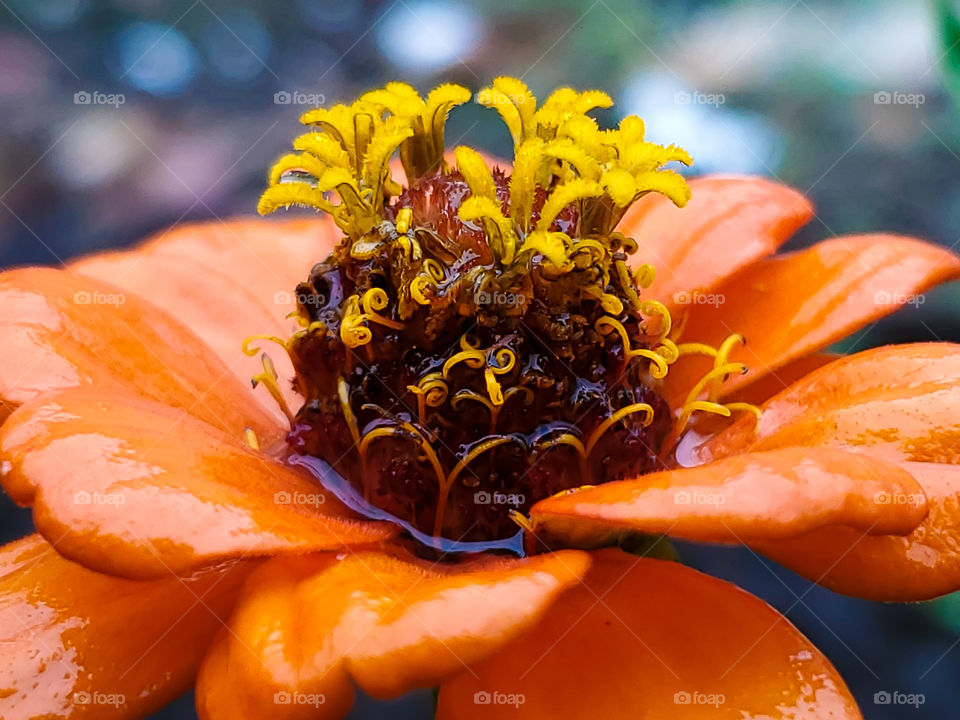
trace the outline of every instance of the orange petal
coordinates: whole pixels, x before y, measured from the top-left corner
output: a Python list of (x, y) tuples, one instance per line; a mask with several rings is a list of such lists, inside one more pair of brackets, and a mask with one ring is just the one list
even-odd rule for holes
[(792, 361), (775, 371), (761, 377), (725, 398), (731, 402), (745, 402), (759, 406), (772, 397), (814, 371), (843, 357), (842, 355), (834, 353), (816, 353), (804, 356)]
[(809, 717), (851, 720), (861, 717), (845, 684), (826, 658), (777, 611), (737, 587), (675, 563), (633, 557), (616, 550), (597, 551), (585, 581), (564, 593), (532, 630), (497, 653), (440, 685), (437, 720), (481, 718), (569, 719), (668, 718), (675, 720), (742, 717), (780, 719)]
[[(710, 542), (735, 542), (795, 536), (821, 526), (838, 524), (873, 533), (909, 533), (927, 514), (923, 493), (911, 475), (896, 465), (864, 456), (832, 449), (790, 449), (740, 455), (705, 465), (649, 474), (634, 480), (613, 482), (547, 498), (534, 505), (530, 513), (537, 531), (575, 546), (585, 546), (608, 537), (612, 529)], [(910, 502), (892, 504), (886, 501), (891, 497), (910, 498)]]
[[(751, 372), (728, 379), (722, 392), (728, 394), (792, 361), (816, 351), (910, 302), (932, 286), (960, 276), (960, 259), (945, 249), (915, 239), (886, 235), (865, 235), (833, 238), (803, 251), (765, 260), (749, 265), (712, 291), (723, 301), (713, 305), (690, 305), (683, 339), (717, 345), (727, 336), (735, 332), (745, 336), (748, 345), (734, 349), (730, 360), (746, 363)], [(672, 366), (666, 381), (669, 396), (676, 404), (711, 366), (707, 359), (690, 355)]]
[[(328, 216), (316, 218), (272, 219), (247, 218), (180, 225), (158, 234), (133, 250), (107, 253), (81, 259), (71, 265), (74, 271), (112, 283), (132, 293), (138, 293), (194, 330), (245, 383), (261, 369), (259, 357), (247, 357), (240, 351), (244, 339), (255, 334), (271, 334), (286, 340), (294, 331), (294, 323), (284, 317), (295, 309), (295, 287), (307, 278), (313, 265), (326, 257), (341, 234)], [(276, 366), (287, 401), (295, 410), (302, 402), (289, 387), (294, 372), (284, 350), (266, 347)], [(256, 392), (256, 398), (281, 420), (278, 407), (266, 392)]]
[(668, 199), (659, 195), (649, 195), (630, 208), (617, 229), (638, 240), (639, 249), (632, 264), (649, 263), (657, 269), (657, 278), (644, 295), (670, 305), (683, 304), (683, 293), (691, 294), (708, 289), (739, 268), (773, 252), (813, 216), (813, 208), (807, 199), (796, 190), (760, 177), (706, 176), (689, 181), (692, 197), (685, 208), (678, 208)]
[(494, 652), (534, 623), (556, 596), (581, 578), (589, 565), (588, 555), (574, 550), (520, 560), (484, 557), (460, 565), (436, 564), (372, 553), (335, 557), (327, 555), (276, 558), (253, 575), (230, 623), (230, 632), (221, 632), (200, 671), (196, 690), (200, 718), (340, 718), (352, 706), (354, 683), (376, 698), (391, 698), (417, 687), (429, 686)]
[(716, 459), (748, 449), (756, 451), (793, 446), (815, 446), (828, 445), (869, 452), (871, 456), (900, 461), (960, 463), (960, 345), (949, 343), (919, 343), (877, 348), (840, 359), (806, 376), (762, 405), (762, 415), (758, 422), (746, 417), (730, 426), (699, 450), (702, 459)]
[(41, 538), (33, 536), (0, 548), (0, 642), (4, 659), (0, 673), (0, 717), (21, 720), (51, 720), (55, 718), (114, 720), (141, 718), (165, 705), (191, 687), (203, 654), (231, 608), (239, 586), (250, 570), (249, 565), (234, 564), (201, 572), (187, 579), (171, 577), (150, 581), (134, 581), (101, 575), (66, 560)]
[(46, 391), (79, 386), (94, 386), (105, 392), (120, 389), (131, 390), (158, 402), (176, 406), (231, 433), (242, 433), (245, 427), (252, 427), (264, 440), (276, 439), (282, 432), (281, 426), (255, 403), (249, 387), (238, 381), (227, 368), (187, 327), (122, 289), (66, 271), (47, 268), (27, 268), (0, 273), (0, 304), (4, 309), (0, 321), (0, 399), (10, 410)]
[[(917, 479), (927, 498), (929, 513), (921, 525), (906, 536), (867, 537), (847, 528), (824, 528), (796, 538), (776, 542), (750, 543), (758, 550), (807, 577), (840, 592), (879, 600), (902, 601), (923, 600), (960, 589), (960, 455), (960, 345), (943, 343), (928, 343), (879, 348), (844, 358), (809, 375), (764, 404), (760, 423), (739, 422), (707, 444), (701, 454), (717, 458), (750, 446), (763, 449), (796, 445), (833, 445), (898, 462)], [(890, 494), (890, 503), (901, 503), (905, 498)]]
[[(929, 515), (920, 526), (908, 535), (865, 536), (860, 532), (844, 527), (823, 528), (798, 537), (778, 541), (750, 543), (755, 549), (809, 579), (840, 593), (880, 601), (908, 602), (926, 600), (960, 590), (960, 518), (960, 465), (908, 462), (903, 465), (917, 480), (925, 492), (930, 509)], [(898, 502), (898, 496), (891, 496), (891, 502)]]
[(301, 472), (250, 449), (239, 440), (180, 411), (131, 394), (107, 393), (98, 388), (77, 388), (43, 396), (17, 410), (0, 429), (0, 456), (5, 466), (0, 479), (10, 496), (20, 504), (33, 505), (36, 526), (64, 555), (99, 571), (130, 577), (155, 577), (171, 572), (181, 573), (227, 557), (270, 554), (282, 550), (336, 549), (344, 545), (376, 542), (394, 533), (392, 526), (346, 519), (343, 507)]

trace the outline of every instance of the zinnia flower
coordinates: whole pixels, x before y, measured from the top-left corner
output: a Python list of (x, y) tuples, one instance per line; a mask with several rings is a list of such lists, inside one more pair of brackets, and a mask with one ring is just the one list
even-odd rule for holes
[[(512, 166), (461, 146), (445, 157), (444, 124), (450, 109), (472, 97), (462, 86), (442, 85), (425, 98), (396, 82), (351, 104), (310, 111), (302, 118), (311, 128), (273, 168), (260, 212), (295, 203), (326, 211), (319, 219), (239, 220), (178, 227), (135, 248), (81, 259), (64, 269), (23, 268), (1, 274), (0, 476), (11, 498), (33, 508), (37, 534), (1, 549), (0, 609), (3, 624), (0, 714), (5, 718), (141, 718), (194, 685), (201, 718), (337, 718), (352, 706), (356, 686), (378, 699), (439, 685), (437, 717), (706, 717), (859, 718), (855, 701), (828, 660), (776, 611), (744, 591), (666, 559), (666, 538), (743, 544), (836, 591), (878, 600), (921, 600), (959, 589), (960, 347), (942, 342), (884, 347), (843, 358), (821, 349), (960, 272), (960, 261), (946, 250), (903, 236), (836, 237), (804, 250), (768, 258), (813, 212), (799, 193), (758, 177), (704, 177), (688, 183), (664, 164), (691, 161), (682, 149), (647, 143), (639, 117), (602, 131), (588, 113), (612, 104), (605, 93), (556, 90), (541, 107), (520, 81), (501, 77), (476, 97), (503, 115), (516, 146)], [(270, 356), (258, 347), (271, 338), (285, 349)]]

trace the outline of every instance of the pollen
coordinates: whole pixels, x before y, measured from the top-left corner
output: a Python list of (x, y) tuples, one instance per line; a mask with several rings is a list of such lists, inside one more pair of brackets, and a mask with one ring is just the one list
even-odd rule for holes
[[(341, 242), (297, 288), (299, 329), (287, 342), (270, 336), (249, 338), (244, 351), (254, 354), (253, 339), (266, 339), (283, 345), (296, 371), (294, 386), (305, 402), (295, 414), (282, 405), (291, 420), (290, 449), (325, 459), (370, 503), (433, 535), (456, 539), (493, 540), (513, 531), (533, 502), (566, 489), (644, 474), (664, 466), (664, 446), (687, 428), (695, 414), (730, 414), (756, 410), (742, 403), (721, 403), (722, 380), (745, 369), (727, 358), (741, 338), (733, 335), (718, 348), (683, 341), (666, 305), (644, 295), (656, 275), (653, 266), (629, 263), (638, 243), (615, 229), (629, 207), (647, 194), (661, 194), (681, 208), (690, 198), (689, 186), (673, 165), (693, 163), (684, 149), (647, 142), (642, 119), (629, 115), (614, 129), (602, 129), (590, 113), (613, 105), (606, 93), (559, 88), (541, 104), (519, 79), (501, 77), (475, 95), (460, 85), (442, 84), (423, 97), (407, 83), (391, 83), (348, 104), (312, 110), (300, 118), (311, 130), (293, 141), (294, 151), (276, 161), (258, 208), (262, 214), (295, 204), (330, 214), (343, 234)], [(472, 99), (499, 114), (514, 140), (513, 163), (503, 168), (468, 146), (445, 153), (445, 124), (450, 111)], [(711, 356), (714, 365), (678, 408), (669, 409), (659, 390), (673, 364), (694, 353)], [(282, 404), (275, 370), (267, 359), (256, 379)]]

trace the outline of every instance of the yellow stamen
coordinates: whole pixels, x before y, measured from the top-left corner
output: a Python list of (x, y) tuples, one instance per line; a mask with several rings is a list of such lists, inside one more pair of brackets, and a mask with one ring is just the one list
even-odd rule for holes
[(395, 227), (398, 233), (402, 235), (407, 233), (410, 228), (413, 216), (412, 208), (406, 207), (398, 211)]
[(291, 424), (294, 422), (294, 415), (291, 411), (278, 385), (278, 375), (271, 359), (265, 352), (261, 354), (262, 371), (252, 377), (252, 386), (255, 388), (262, 383), (266, 388), (274, 400), (278, 405)]
[(618, 410), (605, 419), (591, 434), (584, 448), (584, 455), (588, 458), (597, 443), (609, 428), (627, 416), (639, 412), (645, 413), (645, 417), (642, 422), (643, 427), (649, 426), (653, 419), (654, 413), (653, 407), (646, 403), (634, 403)]

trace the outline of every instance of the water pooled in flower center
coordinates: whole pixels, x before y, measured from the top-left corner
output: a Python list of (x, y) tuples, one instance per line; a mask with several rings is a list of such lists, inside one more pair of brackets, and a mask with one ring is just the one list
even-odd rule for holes
[[(671, 320), (664, 305), (641, 296), (653, 269), (628, 263), (636, 242), (613, 230), (629, 205), (647, 192), (660, 192), (681, 206), (690, 195), (682, 176), (661, 167), (669, 161), (691, 162), (683, 150), (646, 143), (640, 118), (626, 117), (616, 130), (601, 130), (587, 112), (612, 103), (604, 93), (558, 89), (540, 108), (522, 82), (500, 77), (477, 100), (500, 111), (516, 142), (513, 167), (491, 167), (476, 151), (460, 146), (449, 166), (443, 155), (443, 127), (450, 108), (471, 98), (465, 87), (442, 85), (423, 99), (408, 85), (393, 83), (351, 104), (310, 111), (301, 119), (314, 129), (293, 143), (299, 153), (280, 158), (259, 207), (262, 213), (294, 203), (329, 211), (345, 237), (297, 289), (299, 330), (285, 345), (296, 370), (295, 388), (304, 398), (288, 439), (292, 452), (324, 459), (369, 502), (430, 535), (461, 541), (490, 541), (516, 534), (512, 511), (526, 512), (535, 501), (566, 489), (636, 476), (660, 467), (659, 452), (674, 428), (674, 418), (655, 388), (681, 352), (669, 337)], [(398, 150), (406, 174), (405, 187), (391, 173), (387, 161)]]

